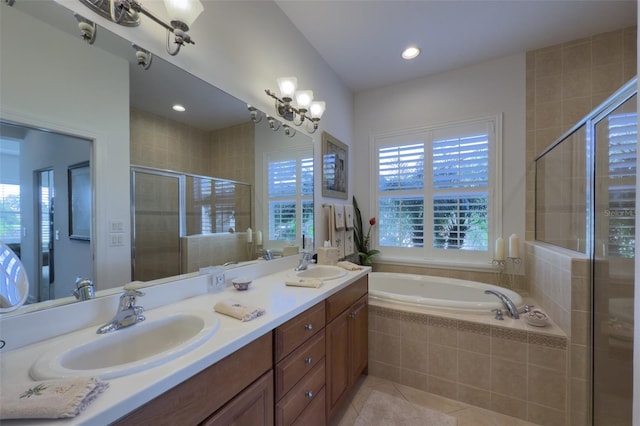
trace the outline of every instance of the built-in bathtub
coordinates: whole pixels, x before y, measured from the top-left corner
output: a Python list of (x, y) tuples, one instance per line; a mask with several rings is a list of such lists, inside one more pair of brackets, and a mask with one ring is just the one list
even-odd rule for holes
[(369, 276), (369, 300), (392, 303), (400, 305), (465, 313), (491, 313), (491, 310), (504, 308), (499, 299), (493, 294), (485, 294), (486, 290), (498, 291), (505, 295), (519, 307), (523, 305), (522, 297), (517, 293), (508, 289), (489, 284), (465, 280), (442, 277), (396, 273), (373, 272)]
[[(568, 425), (567, 398), (569, 394), (567, 377), (569, 361), (566, 335), (554, 324), (541, 328), (528, 325), (524, 319), (511, 319), (496, 296), (483, 294), (485, 290), (496, 290), (508, 296), (520, 308), (524, 302), (521, 296), (506, 288), (465, 280), (399, 273), (373, 272), (369, 276), (369, 374), (419, 389), (539, 424)], [(497, 320), (490, 309), (503, 308), (504, 320)], [(525, 302), (536, 304), (533, 299)]]

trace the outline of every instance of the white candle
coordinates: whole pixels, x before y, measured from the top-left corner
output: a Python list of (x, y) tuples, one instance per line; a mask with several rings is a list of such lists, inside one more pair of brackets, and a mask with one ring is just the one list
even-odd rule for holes
[(514, 258), (519, 258), (519, 250), (520, 242), (519, 238), (517, 234), (512, 234), (509, 238), (509, 257)]
[(248, 227), (246, 233), (247, 243), (251, 243), (253, 240), (252, 229)]
[(495, 248), (494, 259), (500, 261), (505, 260), (504, 245), (504, 241), (500, 236), (495, 242)]
[(259, 229), (257, 232), (256, 230), (256, 245), (261, 246), (263, 242), (262, 239), (262, 233)]

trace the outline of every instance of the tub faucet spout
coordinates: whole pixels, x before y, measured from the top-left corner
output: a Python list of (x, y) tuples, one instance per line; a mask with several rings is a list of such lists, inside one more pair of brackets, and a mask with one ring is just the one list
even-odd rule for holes
[(518, 309), (514, 302), (510, 299), (504, 294), (498, 291), (490, 290), (485, 290), (484, 294), (492, 294), (496, 296), (500, 300), (507, 311), (510, 317), (515, 319), (519, 319), (519, 314)]

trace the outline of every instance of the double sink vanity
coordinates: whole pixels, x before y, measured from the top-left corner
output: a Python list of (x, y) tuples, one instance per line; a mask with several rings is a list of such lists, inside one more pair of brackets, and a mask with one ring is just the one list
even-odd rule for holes
[[(366, 371), (368, 358), (367, 317), (368, 268), (352, 271), (312, 265), (300, 275), (324, 278), (323, 286), (316, 288), (286, 286), (285, 282), (299, 274), (294, 271), (298, 256), (226, 270), (227, 287), (221, 292), (209, 292), (210, 276), (193, 274), (143, 284), (136, 304), (144, 308), (145, 321), (102, 335), (96, 333), (97, 328), (110, 321), (117, 309), (121, 292), (88, 301), (15, 316), (0, 317), (0, 325), (5, 346), (1, 351), (0, 375), (5, 383), (53, 379), (72, 376), (97, 377), (109, 383), (109, 388), (75, 418), (56, 420), (3, 420), (3, 424), (201, 424), (214, 425), (231, 424), (327, 424), (359, 375)], [(234, 299), (243, 304), (264, 309), (265, 315), (246, 322), (214, 312), (214, 304), (224, 299)], [(254, 280), (247, 291), (236, 291), (229, 283), (238, 276)]]

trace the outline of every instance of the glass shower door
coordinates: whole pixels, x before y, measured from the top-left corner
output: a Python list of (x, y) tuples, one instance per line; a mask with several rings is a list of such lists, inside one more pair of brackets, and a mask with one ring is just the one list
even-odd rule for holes
[(181, 220), (180, 216), (181, 178), (175, 175), (164, 174), (157, 172), (133, 170), (132, 175), (133, 220), (132, 267), (132, 275), (134, 280), (147, 281), (181, 274), (180, 265), (181, 257), (180, 252)]
[(632, 424), (633, 356), (633, 314), (634, 290), (636, 158), (637, 152), (637, 128), (636, 95), (596, 119), (593, 134), (595, 138), (594, 224), (595, 228), (593, 274), (593, 415), (594, 425), (615, 426)]

